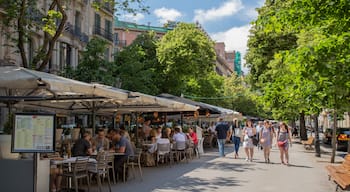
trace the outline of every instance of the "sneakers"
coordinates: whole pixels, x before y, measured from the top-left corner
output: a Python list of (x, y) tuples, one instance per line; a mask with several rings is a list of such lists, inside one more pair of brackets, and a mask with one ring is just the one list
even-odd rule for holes
[(249, 161), (249, 158), (246, 158), (245, 161)]

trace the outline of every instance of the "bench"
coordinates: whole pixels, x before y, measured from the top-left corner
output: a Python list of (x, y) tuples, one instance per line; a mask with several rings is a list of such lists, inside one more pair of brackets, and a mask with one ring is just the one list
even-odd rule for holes
[(305, 149), (310, 150), (311, 150), (313, 149), (312, 145), (314, 144), (314, 138), (315, 137), (311, 136), (307, 139), (309, 140), (303, 141), (300, 142), (304, 145)]
[(329, 180), (331, 180), (335, 182), (337, 185), (336, 190), (337, 192), (340, 186), (343, 190), (350, 188), (350, 155), (347, 155), (344, 159), (343, 163), (340, 165), (327, 165), (326, 168), (328, 172)]

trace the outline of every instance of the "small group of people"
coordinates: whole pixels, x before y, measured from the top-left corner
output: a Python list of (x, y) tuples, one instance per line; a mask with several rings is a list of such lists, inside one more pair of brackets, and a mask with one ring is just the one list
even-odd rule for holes
[[(114, 161), (115, 173), (120, 174), (123, 169), (123, 165), (125, 161), (127, 161), (128, 157), (134, 155), (134, 150), (132, 145), (128, 134), (121, 125), (121, 129), (109, 129), (106, 136), (104, 128), (98, 129), (95, 137), (92, 137), (92, 135), (89, 131), (85, 131), (82, 135), (82, 138), (75, 141), (73, 147), (66, 150), (71, 151), (72, 157), (84, 156), (88, 156), (97, 155), (98, 152), (102, 152), (106, 151), (110, 152), (123, 153), (124, 155), (115, 156)], [(51, 167), (51, 187), (52, 191), (59, 191), (61, 187), (61, 178), (62, 170), (57, 167)]]
[(273, 143), (274, 137), (276, 140), (276, 144), (280, 151), (280, 159), (282, 164), (289, 165), (289, 157), (288, 150), (292, 145), (291, 134), (291, 130), (286, 123), (280, 121), (277, 134), (271, 122), (267, 120), (259, 122), (257, 126), (254, 126), (253, 121), (249, 119), (245, 122), (245, 126), (241, 128), (236, 121), (231, 126), (223, 121), (223, 118), (219, 118), (218, 123), (214, 127), (212, 126), (208, 127), (210, 132), (215, 132), (217, 139), (218, 146), (219, 150), (219, 157), (225, 157), (224, 149), (226, 141), (231, 141), (234, 145), (234, 157), (235, 159), (239, 157), (238, 151), (242, 143), (246, 156), (246, 161), (252, 162), (254, 154), (254, 149), (257, 145), (262, 148), (264, 155), (265, 163), (270, 163), (270, 153)]
[(174, 128), (168, 128), (170, 127), (163, 129), (162, 127), (158, 127), (155, 129), (150, 130), (150, 136), (149, 134), (150, 140), (150, 145), (147, 145), (148, 147), (146, 155), (146, 166), (154, 166), (155, 164), (155, 160), (154, 158), (157, 151), (157, 145), (160, 144), (174, 144), (178, 143), (185, 142), (187, 146), (193, 145), (194, 150), (198, 144), (198, 140), (197, 135), (193, 128), (189, 126), (187, 133), (184, 133), (181, 126), (177, 126)]

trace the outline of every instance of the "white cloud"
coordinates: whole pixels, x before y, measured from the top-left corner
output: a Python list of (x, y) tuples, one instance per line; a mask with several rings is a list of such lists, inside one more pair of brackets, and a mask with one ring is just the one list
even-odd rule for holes
[(247, 44), (248, 40), (249, 32), (251, 25), (243, 25), (245, 26), (237, 27), (233, 27), (227, 31), (210, 34), (211, 37), (214, 41), (219, 42), (224, 42), (226, 47), (226, 51), (234, 51), (232, 50), (238, 51), (241, 53), (242, 63), (242, 67), (243, 71), (247, 72), (247, 68), (244, 68), (245, 60), (243, 59), (247, 51)]
[(244, 14), (246, 15), (248, 19), (256, 19), (258, 16), (258, 12), (254, 9), (256, 8), (249, 8), (251, 9), (247, 9)]
[(140, 13), (135, 14), (137, 15), (133, 14), (129, 13), (130, 14), (126, 14), (122, 16), (123, 20), (129, 21), (132, 22), (138, 22), (146, 17), (142, 14)]
[(182, 13), (175, 9), (170, 9), (164, 7), (154, 10), (154, 13), (159, 20), (160, 23), (163, 24), (168, 22), (169, 21), (175, 21), (180, 17), (182, 16)]
[(212, 8), (208, 10), (206, 10), (198, 9), (194, 11), (195, 17), (194, 15), (194, 19), (195, 23), (197, 21), (202, 24), (206, 21), (211, 21), (219, 19), (224, 17), (231, 16), (235, 14), (239, 11), (244, 8), (243, 4), (242, 4), (241, 0), (228, 0), (217, 8)]

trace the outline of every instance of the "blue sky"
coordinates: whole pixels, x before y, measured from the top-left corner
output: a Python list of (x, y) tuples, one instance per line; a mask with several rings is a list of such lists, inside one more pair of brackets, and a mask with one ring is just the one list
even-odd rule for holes
[(247, 47), (246, 45), (248, 37), (250, 25), (250, 22), (256, 18), (257, 14), (255, 8), (263, 6), (264, 0), (145, 0), (145, 4), (150, 7), (150, 14), (138, 14), (135, 16), (129, 14), (123, 15), (119, 18), (122, 20), (133, 22), (140, 24), (149, 24), (153, 26), (162, 26), (167, 20), (185, 22), (194, 22), (198, 21), (211, 37), (214, 40), (220, 42), (225, 42), (227, 52), (228, 51), (236, 50), (241, 52), (244, 57)]

